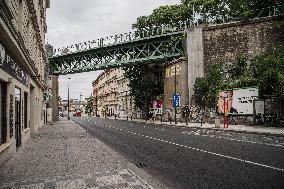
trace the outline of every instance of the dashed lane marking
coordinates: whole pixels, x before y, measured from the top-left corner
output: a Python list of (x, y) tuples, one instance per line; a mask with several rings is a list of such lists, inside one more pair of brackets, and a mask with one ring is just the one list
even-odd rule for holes
[(229, 138), (212, 135), (201, 135), (197, 133), (195, 134), (188, 133), (185, 131), (180, 133), (185, 134), (199, 136), (214, 138), (222, 139), (227, 140), (241, 142), (256, 144), (271, 146), (279, 147), (284, 148), (284, 146), (279, 144), (272, 144), (261, 142), (247, 141), (249, 140), (235, 139)]
[[(189, 146), (178, 144), (170, 141), (164, 140), (158, 140), (157, 138), (141, 134), (138, 136), (140, 136), (154, 140), (161, 142), (168, 143), (177, 146), (200, 152), (205, 153), (216, 156), (224, 158), (233, 160), (258, 166), (275, 170), (279, 171), (284, 172), (284, 170), (283, 168), (279, 168), (263, 164), (251, 161), (238, 158), (230, 156), (217, 153), (209, 151), (196, 148)], [(131, 132), (127, 130), (123, 130), (124, 132), (131, 133)], [(116, 128), (114, 127), (113, 127), (111, 128)]]

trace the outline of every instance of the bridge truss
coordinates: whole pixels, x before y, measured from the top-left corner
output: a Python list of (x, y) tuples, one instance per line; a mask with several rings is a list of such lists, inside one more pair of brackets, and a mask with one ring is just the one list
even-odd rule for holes
[(49, 70), (50, 74), (55, 75), (61, 75), (77, 73), (113, 68), (130, 65), (158, 61), (162, 61), (179, 57), (183, 56), (184, 52), (183, 47), (184, 41), (183, 37), (183, 32), (173, 32), (175, 33), (166, 34), (155, 36), (114, 44), (109, 45), (86, 50), (79, 51), (74, 53), (60, 55), (49, 58)]

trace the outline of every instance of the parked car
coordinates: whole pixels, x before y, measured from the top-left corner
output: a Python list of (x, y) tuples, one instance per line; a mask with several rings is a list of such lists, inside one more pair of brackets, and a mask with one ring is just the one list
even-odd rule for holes
[(81, 111), (77, 111), (72, 115), (75, 116), (80, 117), (81, 115)]

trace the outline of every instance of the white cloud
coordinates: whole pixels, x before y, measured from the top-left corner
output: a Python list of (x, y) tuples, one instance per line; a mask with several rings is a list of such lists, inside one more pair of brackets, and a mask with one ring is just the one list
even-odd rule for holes
[[(162, 5), (171, 4), (179, 4), (181, 0), (102, 0), (51, 0), (51, 6), (47, 13), (47, 19), (48, 31), (47, 35), (48, 43), (57, 48), (80, 42), (82, 42), (125, 32), (130, 31), (133, 23), (135, 23), (137, 17), (144, 15), (149, 15), (152, 11), (154, 9)], [(100, 71), (93, 72), (69, 75), (67, 76), (60, 76), (59, 83), (60, 81), (60, 91), (59, 93), (62, 98), (67, 98), (67, 86), (68, 82), (66, 78), (71, 77), (70, 86), (70, 98), (80, 98), (80, 91), (84, 97), (88, 97), (92, 92), (92, 82), (98, 75)]]

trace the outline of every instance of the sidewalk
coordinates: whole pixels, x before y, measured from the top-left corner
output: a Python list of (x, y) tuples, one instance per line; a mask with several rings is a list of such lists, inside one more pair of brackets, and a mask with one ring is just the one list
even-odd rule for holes
[(134, 168), (130, 168), (129, 163), (95, 138), (87, 133), (84, 129), (70, 121), (60, 121), (50, 125), (46, 125), (38, 131), (26, 145), (18, 149), (15, 155), (0, 168), (0, 189), (7, 188), (26, 188), (57, 189), (66, 188), (70, 189), (87, 188), (101, 189), (114, 188), (123, 188), (144, 189), (154, 188), (143, 180), (134, 172)]
[[(271, 135), (276, 135), (283, 136), (284, 138), (284, 127), (280, 128), (281, 127), (266, 127), (256, 126), (236, 125), (229, 125), (229, 127), (224, 129), (223, 124), (220, 124), (220, 128), (216, 128), (215, 125), (216, 124), (203, 123), (201, 127), (201, 123), (188, 123), (188, 125), (185, 124), (187, 123), (179, 123), (179, 121), (176, 125), (173, 120), (170, 124), (170, 122), (162, 122), (162, 124), (160, 120), (155, 120), (154, 122), (149, 120), (147, 120), (147, 122), (143, 119), (133, 119), (132, 121), (138, 122), (150, 123), (160, 125), (166, 125), (180, 127), (196, 128), (205, 129), (210, 129), (226, 131), (238, 132), (242, 132), (258, 134)], [(121, 120), (127, 120), (126, 118), (118, 118)], [(114, 119), (114, 117), (107, 117), (110, 119)], [(128, 121), (131, 121), (131, 120), (129, 117)]]

